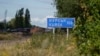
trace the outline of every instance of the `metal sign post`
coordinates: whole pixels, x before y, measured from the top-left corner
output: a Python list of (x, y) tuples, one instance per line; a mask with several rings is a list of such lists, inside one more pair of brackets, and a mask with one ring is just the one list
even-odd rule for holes
[(69, 33), (69, 29), (67, 27), (67, 39), (68, 41)]
[(53, 28), (53, 34), (55, 34), (55, 28)]
[(55, 28), (53, 28), (53, 41), (55, 37)]

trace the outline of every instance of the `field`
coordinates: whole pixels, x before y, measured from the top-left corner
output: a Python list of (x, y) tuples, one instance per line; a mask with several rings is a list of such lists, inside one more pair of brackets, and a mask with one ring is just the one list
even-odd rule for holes
[(0, 43), (0, 56), (79, 56), (78, 49), (76, 45), (76, 38), (70, 35), (68, 41), (66, 38), (66, 34), (57, 34), (54, 36), (50, 33), (43, 33), (41, 34), (34, 34), (31, 36), (27, 38), (20, 39), (20, 38), (16, 40), (2, 40)]

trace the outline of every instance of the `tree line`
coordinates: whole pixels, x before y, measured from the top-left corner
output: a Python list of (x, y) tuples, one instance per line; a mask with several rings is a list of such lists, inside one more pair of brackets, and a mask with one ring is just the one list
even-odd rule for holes
[[(22, 8), (20, 9), (16, 12), (14, 19), (13, 17), (8, 23), (7, 21), (6, 25), (7, 29), (12, 29), (25, 28), (30, 28), (31, 27), (30, 18), (30, 13), (29, 9), (26, 9), (24, 14), (24, 8)], [(0, 29), (4, 29), (5, 23), (4, 22), (0, 22)]]

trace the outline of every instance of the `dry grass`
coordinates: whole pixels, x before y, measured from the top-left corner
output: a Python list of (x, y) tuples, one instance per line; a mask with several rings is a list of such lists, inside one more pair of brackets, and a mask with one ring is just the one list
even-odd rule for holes
[(76, 44), (75, 38), (70, 38), (67, 42), (66, 37), (65, 35), (59, 35), (59, 34), (55, 36), (55, 38), (52, 37), (52, 34), (38, 34), (40, 35), (36, 34), (32, 36), (32, 38), (27, 39), (17, 42), (13, 43), (13, 45), (11, 42), (9, 46), (9, 42), (7, 46), (7, 44), (2, 44), (0, 50), (0, 56), (78, 56), (79, 54), (78, 55), (78, 50)]
[(0, 40), (11, 40), (18, 39), (22, 38), (21, 33), (3, 33), (1, 34), (0, 32)]

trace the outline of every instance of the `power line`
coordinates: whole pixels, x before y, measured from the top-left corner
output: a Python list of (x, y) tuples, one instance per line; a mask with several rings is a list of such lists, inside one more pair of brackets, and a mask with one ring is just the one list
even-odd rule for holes
[(5, 10), (5, 14), (4, 23), (4, 29), (6, 33), (6, 26), (7, 28), (6, 24), (6, 20), (7, 14), (7, 10)]

